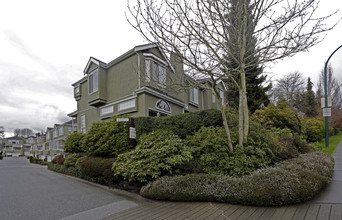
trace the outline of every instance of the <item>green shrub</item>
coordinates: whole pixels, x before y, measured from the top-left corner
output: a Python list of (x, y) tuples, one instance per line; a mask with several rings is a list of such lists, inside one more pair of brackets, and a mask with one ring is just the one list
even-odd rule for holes
[(74, 167), (66, 167), (65, 165), (61, 165), (56, 163), (50, 163), (52, 162), (48, 163), (47, 162), (48, 169), (52, 171), (73, 176), (78, 177), (80, 177), (79, 173), (77, 171)]
[(47, 162), (32, 156), (28, 156), (30, 157), (26, 157), (29, 159), (30, 163), (38, 164), (43, 165), (47, 165)]
[(4, 159), (3, 158), (2, 154), (1, 156), (0, 154), (0, 160)]
[[(191, 150), (195, 161), (191, 164), (197, 164), (205, 174), (206, 173), (228, 175), (237, 177), (248, 174), (259, 168), (267, 166), (274, 162), (274, 155), (269, 147), (262, 145), (249, 145), (250, 141), (246, 146), (236, 146), (233, 153), (229, 152), (225, 130), (221, 127), (203, 127), (193, 136), (188, 138), (188, 145), (191, 146)], [(232, 133), (233, 142), (237, 142), (237, 134)]]
[(175, 135), (170, 131), (160, 129), (162, 130), (157, 130), (148, 134), (145, 134), (140, 137), (140, 143), (134, 150), (119, 155), (113, 165), (113, 171), (116, 176), (122, 176), (127, 180), (131, 182), (136, 182), (145, 183), (164, 175), (176, 173), (180, 170), (182, 165), (189, 161), (192, 157), (189, 149), (179, 137)]
[(84, 136), (85, 135), (79, 132), (75, 132), (75, 133), (70, 134), (67, 138), (64, 145), (64, 151), (67, 153), (82, 153), (86, 151), (86, 150), (83, 146), (82, 148), (81, 142)]
[(222, 119), (221, 112), (217, 110), (210, 110), (206, 111), (191, 112), (172, 116), (160, 117), (138, 117), (134, 119), (137, 135), (138, 138), (143, 134), (149, 133), (156, 130), (161, 129), (165, 129), (173, 131), (173, 133), (183, 139), (188, 135), (192, 135), (202, 127), (215, 126), (213, 127), (222, 126)]
[(148, 184), (141, 189), (140, 194), (145, 197), (152, 199), (174, 200), (181, 201), (214, 201), (247, 205), (270, 206), (289, 205), (306, 201), (312, 198), (331, 182), (334, 166), (334, 159), (329, 155), (323, 153), (315, 152), (313, 153), (303, 154), (296, 158), (281, 162), (275, 166), (261, 169), (256, 171), (249, 175), (238, 178), (227, 176), (208, 174), (194, 174), (183, 176), (178, 176), (170, 177), (166, 176)]
[(116, 119), (118, 117), (114, 117), (108, 121), (104, 121), (93, 123), (90, 130), (86, 134), (83, 138), (82, 141), (81, 147), (88, 150), (87, 151), (91, 156), (108, 157), (115, 157), (122, 153), (127, 151), (131, 149), (131, 147), (128, 142), (128, 128), (126, 122), (117, 122)]
[(78, 159), (78, 160), (75, 164), (75, 169), (79, 174), (81, 177), (90, 181), (102, 184), (111, 185), (112, 185), (118, 182), (120, 178), (114, 177), (112, 170), (111, 170), (113, 162), (114, 162), (114, 158), (110, 158), (90, 157), (83, 157)]
[(75, 165), (77, 161), (81, 156), (80, 154), (71, 154), (67, 156), (64, 162), (64, 164), (67, 168), (70, 167), (75, 167)]
[(305, 127), (305, 131), (306, 140), (309, 142), (316, 142), (320, 141), (324, 138), (324, 134), (325, 128), (324, 122), (322, 117), (311, 118), (307, 118), (307, 117), (303, 119), (302, 120)]
[(271, 104), (265, 108), (258, 110), (253, 114), (251, 118), (253, 121), (257, 121), (262, 124), (265, 128), (269, 129), (274, 128), (278, 128), (282, 129), (287, 128), (291, 130), (293, 134), (294, 133), (301, 135), (303, 134), (303, 126), (301, 120), (296, 112), (284, 106), (280, 105), (281, 106), (276, 106), (272, 104)]

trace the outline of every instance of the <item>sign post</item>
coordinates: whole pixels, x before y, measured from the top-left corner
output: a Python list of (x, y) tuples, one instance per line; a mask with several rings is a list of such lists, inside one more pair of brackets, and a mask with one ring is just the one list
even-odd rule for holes
[[(342, 47), (342, 45), (341, 45), (330, 55), (325, 64), (324, 69), (324, 82), (325, 100), (325, 104), (324, 108), (328, 108), (328, 102), (327, 85), (327, 69), (328, 63), (330, 59), (334, 54), (334, 53)], [(329, 131), (328, 120), (328, 116), (324, 116), (325, 118), (325, 131), (326, 147), (329, 147)], [(331, 116), (331, 111), (330, 114)]]
[(136, 142), (136, 133), (134, 121), (134, 118), (117, 118), (116, 121), (119, 122), (127, 122), (128, 124), (128, 141), (130, 145), (134, 147), (137, 143)]

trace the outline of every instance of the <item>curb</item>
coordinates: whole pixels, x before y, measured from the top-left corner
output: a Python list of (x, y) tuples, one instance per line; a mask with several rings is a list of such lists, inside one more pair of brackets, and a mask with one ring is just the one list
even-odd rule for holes
[(134, 201), (138, 203), (151, 203), (155, 202), (155, 201), (147, 199), (143, 197), (138, 194), (123, 190), (109, 187), (110, 186), (103, 185), (86, 180), (73, 176), (61, 173), (60, 173), (50, 170), (46, 167), (47, 170), (56, 174), (62, 175), (66, 177), (70, 178), (83, 183), (86, 184), (90, 185), (109, 191), (127, 199)]

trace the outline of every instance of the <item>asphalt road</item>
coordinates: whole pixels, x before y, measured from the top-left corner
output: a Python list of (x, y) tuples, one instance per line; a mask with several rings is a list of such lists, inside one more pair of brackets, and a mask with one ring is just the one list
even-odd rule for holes
[(109, 216), (121, 211), (134, 207), (139, 204), (117, 195), (113, 192), (77, 180), (48, 170), (45, 166), (30, 164), (26, 158), (4, 158), (0, 163), (0, 219), (8, 220), (27, 219), (43, 220), (54, 219), (61, 219), (65, 220), (74, 219), (101, 219)]

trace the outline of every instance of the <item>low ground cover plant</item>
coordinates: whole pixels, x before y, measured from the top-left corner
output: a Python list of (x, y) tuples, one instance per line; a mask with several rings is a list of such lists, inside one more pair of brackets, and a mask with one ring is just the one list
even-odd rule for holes
[(278, 163), (273, 167), (264, 168), (239, 178), (224, 175), (206, 174), (191, 174), (183, 176), (165, 176), (148, 184), (141, 189), (140, 194), (145, 197), (152, 199), (182, 201), (213, 201), (247, 205), (270, 206), (290, 205), (306, 201), (312, 198), (331, 181), (334, 165), (334, 159), (329, 155), (318, 152), (303, 154), (298, 157)]

